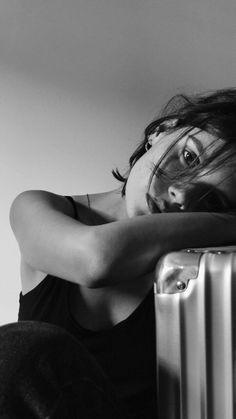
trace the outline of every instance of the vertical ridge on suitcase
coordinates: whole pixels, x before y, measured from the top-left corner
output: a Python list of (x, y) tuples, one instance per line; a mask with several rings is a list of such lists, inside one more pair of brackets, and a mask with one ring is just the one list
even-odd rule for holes
[(160, 419), (232, 419), (236, 418), (235, 400), (236, 396), (235, 391), (235, 354), (236, 344), (235, 339), (236, 317), (235, 313), (236, 283), (236, 253), (211, 252), (205, 253), (198, 251), (190, 254), (183, 251), (169, 254), (160, 261), (156, 272), (155, 295), (157, 351), (158, 402)]

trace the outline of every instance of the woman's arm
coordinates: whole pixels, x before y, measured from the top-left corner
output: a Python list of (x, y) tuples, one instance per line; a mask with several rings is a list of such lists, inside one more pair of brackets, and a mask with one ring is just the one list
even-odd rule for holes
[(89, 286), (91, 281), (94, 281), (95, 272), (98, 272), (98, 266), (96, 258), (97, 252), (94, 246), (93, 231), (90, 227), (83, 224), (74, 219), (73, 208), (71, 204), (65, 197), (48, 192), (47, 191), (26, 191), (17, 196), (13, 202), (10, 211), (10, 223), (19, 245), (23, 260), (34, 269), (49, 274), (74, 282)]
[(154, 270), (158, 259), (163, 255), (171, 251), (194, 247), (205, 247), (229, 245), (236, 241), (236, 216), (228, 214), (216, 214), (203, 212), (187, 213), (182, 212), (172, 213), (174, 212), (139, 216), (131, 219), (95, 227), (96, 230), (95, 235), (102, 249), (100, 263), (100, 270), (105, 273), (98, 282), (101, 287), (103, 283), (126, 280), (141, 276)]
[(90, 287), (102, 287), (120, 281), (134, 279), (154, 270), (157, 260), (164, 254), (170, 251), (190, 247), (225, 245), (236, 240), (236, 217), (231, 215), (203, 213), (167, 213), (146, 215), (96, 226), (87, 226), (71, 218), (73, 212), (68, 201), (62, 196), (43, 191), (29, 191), (20, 194), (12, 204), (10, 215), (11, 225), (17, 239), (23, 256), (27, 263), (35, 269)]

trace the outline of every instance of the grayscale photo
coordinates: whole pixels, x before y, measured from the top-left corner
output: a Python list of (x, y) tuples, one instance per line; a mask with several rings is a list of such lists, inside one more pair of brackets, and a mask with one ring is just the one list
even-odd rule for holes
[(0, 223), (1, 234), (0, 329), (0, 419), (236, 419), (236, 40), (236, 7), (233, 0), (165, 0), (0, 0), (0, 125), (2, 201)]

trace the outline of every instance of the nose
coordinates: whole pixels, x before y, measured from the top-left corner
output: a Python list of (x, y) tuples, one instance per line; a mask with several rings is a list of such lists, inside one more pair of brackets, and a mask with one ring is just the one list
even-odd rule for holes
[(177, 206), (180, 210), (184, 210), (185, 209), (185, 205), (186, 195), (185, 191), (174, 185), (172, 185), (168, 187), (168, 195), (169, 205), (172, 206), (172, 205)]

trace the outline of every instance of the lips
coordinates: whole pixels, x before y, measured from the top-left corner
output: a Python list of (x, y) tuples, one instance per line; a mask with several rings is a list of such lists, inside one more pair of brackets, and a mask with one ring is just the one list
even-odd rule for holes
[(151, 213), (157, 213), (184, 212), (182, 211), (187, 212), (187, 208), (183, 205), (181, 205), (177, 203), (170, 203), (163, 199), (157, 198), (153, 198), (151, 195), (147, 194), (147, 203)]

